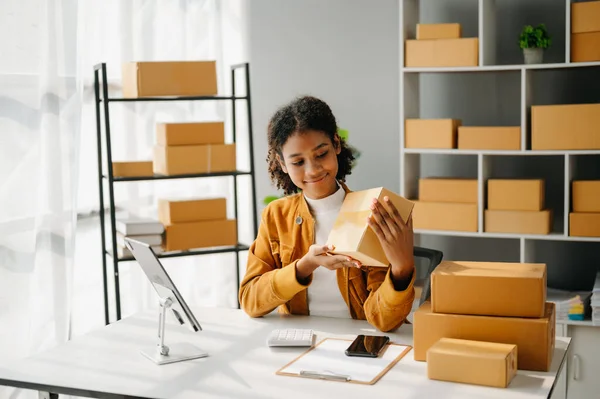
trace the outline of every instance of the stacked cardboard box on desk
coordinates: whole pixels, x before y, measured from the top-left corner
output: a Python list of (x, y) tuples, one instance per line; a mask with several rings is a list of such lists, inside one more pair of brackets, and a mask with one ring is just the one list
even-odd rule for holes
[(600, 180), (590, 180), (582, 181), (573, 181), (572, 186), (572, 211), (569, 216), (569, 236), (576, 236), (600, 237)]
[(552, 211), (545, 208), (545, 182), (541, 179), (488, 179), (488, 205), (485, 211), (484, 226), (484, 232), (527, 234), (550, 234), (552, 227)]
[(478, 179), (442, 178), (424, 178), (419, 180), (419, 199), (415, 202), (413, 218), (413, 228), (418, 229), (464, 231), (476, 232), (478, 228)]
[(443, 261), (431, 275), (431, 300), (423, 304), (414, 314), (414, 359), (418, 361), (427, 361), (429, 351), (441, 338), (447, 338), (516, 345), (518, 369), (538, 371), (548, 371), (552, 360), (555, 338), (555, 304), (546, 301), (546, 264), (507, 263), (503, 262), (459, 262)]
[(405, 57), (405, 67), (446, 67), (469, 66), (477, 66), (479, 61), (479, 43), (478, 38), (461, 38), (461, 25), (457, 23), (451, 23), (447, 24), (417, 24), (417, 31), (416, 40), (406, 40)]

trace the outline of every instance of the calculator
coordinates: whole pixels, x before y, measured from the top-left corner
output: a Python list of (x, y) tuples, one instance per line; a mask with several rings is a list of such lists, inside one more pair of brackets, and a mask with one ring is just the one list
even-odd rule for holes
[(273, 347), (294, 346), (296, 347), (313, 346), (314, 337), (314, 333), (312, 329), (277, 329), (272, 331), (267, 340), (267, 346)]

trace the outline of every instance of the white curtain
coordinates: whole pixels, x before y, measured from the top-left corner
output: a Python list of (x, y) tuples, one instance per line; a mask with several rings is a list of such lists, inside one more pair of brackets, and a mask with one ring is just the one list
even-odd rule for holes
[[(219, 91), (224, 94), (231, 93), (229, 65), (246, 61), (243, 0), (115, 0), (93, 1), (61, 0), (2, 0), (0, 7), (0, 36), (11, 39), (0, 41), (0, 327), (0, 358), (2, 363), (46, 349), (105, 324), (102, 297), (101, 251), (99, 240), (97, 156), (93, 80), (93, 64), (107, 62), (110, 96), (120, 96), (120, 65), (127, 61), (180, 60), (217, 60)], [(220, 120), (226, 123), (226, 139), (231, 140), (231, 104), (220, 102), (167, 102), (163, 103), (115, 103), (110, 105), (113, 160), (151, 160), (155, 122)], [(237, 290), (235, 256), (231, 254), (170, 259), (163, 262), (191, 305), (235, 307)], [(156, 216), (156, 198), (228, 196), (228, 216), (233, 217), (232, 179), (193, 179), (117, 184), (115, 193), (118, 209), (144, 216)], [(120, 263), (121, 295), (123, 317), (155, 304), (156, 298), (135, 262)], [(250, 211), (249, 179), (241, 179), (239, 196), (241, 225), (240, 240), (247, 243), (252, 237)], [(240, 170), (249, 168), (246, 115), (242, 112), (238, 119), (238, 163)], [(0, 388), (0, 397), (25, 398), (34, 393)], [(245, 111), (245, 103), (239, 102), (239, 109)], [(111, 298), (112, 317), (115, 298)]]

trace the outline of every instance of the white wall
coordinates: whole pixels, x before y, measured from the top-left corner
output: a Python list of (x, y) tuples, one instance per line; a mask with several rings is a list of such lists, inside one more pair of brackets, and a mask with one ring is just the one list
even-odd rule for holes
[(278, 107), (291, 100), (297, 95), (308, 94), (320, 97), (331, 106), (339, 126), (350, 131), (350, 143), (361, 150), (361, 157), (348, 181), (350, 188), (356, 190), (379, 186), (399, 191), (399, 101), (399, 43), (398, 0), (379, 0), (375, 2), (360, 0), (301, 0), (252, 0), (248, 2), (249, 56), (251, 69), (255, 147), (255, 163), (257, 170), (257, 193), (260, 211), (263, 198), (267, 195), (279, 194), (269, 180), (265, 159), (267, 154), (266, 129), (269, 119)]

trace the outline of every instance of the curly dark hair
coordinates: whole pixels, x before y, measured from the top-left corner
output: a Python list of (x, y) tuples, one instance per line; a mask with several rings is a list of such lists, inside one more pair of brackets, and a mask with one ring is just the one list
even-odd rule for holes
[(296, 99), (277, 110), (271, 119), (268, 126), (268, 148), (267, 162), (271, 181), (276, 185), (278, 189), (283, 189), (285, 195), (293, 194), (298, 191), (298, 187), (293, 183), (288, 174), (283, 171), (277, 158), (277, 154), (283, 160), (282, 147), (293, 134), (312, 130), (322, 132), (327, 135), (334, 145), (336, 136), (342, 149), (337, 156), (338, 165), (337, 180), (345, 182), (346, 175), (350, 175), (355, 159), (355, 150), (346, 143), (338, 134), (338, 128), (335, 117), (330, 108), (323, 100), (310, 96), (303, 96)]

